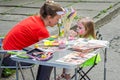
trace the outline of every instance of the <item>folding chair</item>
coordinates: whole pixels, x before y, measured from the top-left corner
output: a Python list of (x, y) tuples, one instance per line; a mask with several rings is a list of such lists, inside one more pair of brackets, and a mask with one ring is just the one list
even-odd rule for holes
[[(92, 57), (93, 60), (92, 65), (88, 64), (87, 66), (86, 63), (84, 63), (78, 68), (77, 73), (78, 75), (79, 73), (80, 79), (78, 80), (83, 80), (81, 79), (87, 80), (91, 80), (87, 74), (92, 70), (95, 66), (96, 65), (101, 61), (97, 60), (100, 56), (98, 53), (93, 59)], [(103, 38), (98, 29), (96, 32), (96, 37), (98, 40), (102, 40)], [(84, 67), (89, 67), (88, 70), (85, 71), (87, 72), (83, 71), (83, 68), (86, 68)], [(71, 79), (75, 77), (75, 73), (71, 78)]]
[[(4, 56), (6, 53), (7, 52), (1, 49), (2, 45), (2, 40), (5, 38), (1, 37), (0, 38), (0, 77), (1, 79), (1, 75), (4, 68), (16, 69), (16, 66), (5, 66), (2, 64), (4, 57)], [(22, 66), (23, 69), (30, 69), (33, 79), (34, 80), (35, 80), (34, 74), (32, 69), (34, 65), (29, 65), (31, 66)], [(21, 69), (20, 70), (22, 77), (22, 79), (25, 80), (24, 74), (23, 73)], [(26, 51), (27, 51), (27, 50), (26, 49)]]

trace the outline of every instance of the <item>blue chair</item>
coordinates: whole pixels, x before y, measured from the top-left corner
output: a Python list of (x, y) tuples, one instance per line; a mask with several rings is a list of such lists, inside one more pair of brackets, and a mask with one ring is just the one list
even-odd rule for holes
[[(1, 75), (4, 68), (16, 69), (16, 66), (5, 66), (2, 64), (4, 57), (5, 53), (6, 54), (8, 53), (6, 51), (1, 49), (2, 45), (2, 40), (3, 42), (4, 37), (0, 37), (0, 77), (1, 79)], [(22, 69), (30, 69), (33, 79), (34, 80), (35, 80), (34, 74), (32, 69), (34, 65), (29, 65), (31, 66), (22, 66)], [(25, 80), (24, 74), (23, 73), (21, 69), (20, 70), (23, 80)], [(26, 49), (26, 51), (27, 51), (27, 50)]]

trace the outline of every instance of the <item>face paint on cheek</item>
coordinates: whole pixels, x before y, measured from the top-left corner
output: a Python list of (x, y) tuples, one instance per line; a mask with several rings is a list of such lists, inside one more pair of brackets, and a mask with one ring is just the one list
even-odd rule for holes
[(80, 30), (79, 33), (81, 35), (83, 35), (85, 32), (85, 30)]
[(84, 31), (86, 30), (77, 28), (77, 31), (79, 35), (82, 35), (86, 32)]

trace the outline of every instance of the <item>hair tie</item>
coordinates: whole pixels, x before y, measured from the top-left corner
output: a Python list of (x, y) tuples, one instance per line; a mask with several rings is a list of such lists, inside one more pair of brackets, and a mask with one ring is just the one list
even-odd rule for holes
[(52, 0), (46, 0), (46, 2), (50, 3), (54, 3), (54, 1)]

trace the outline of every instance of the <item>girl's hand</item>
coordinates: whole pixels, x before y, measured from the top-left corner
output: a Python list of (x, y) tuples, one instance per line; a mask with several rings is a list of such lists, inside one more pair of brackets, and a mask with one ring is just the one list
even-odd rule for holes
[(69, 32), (69, 36), (73, 37), (77, 36), (77, 32), (73, 31), (75, 30), (70, 30)]

